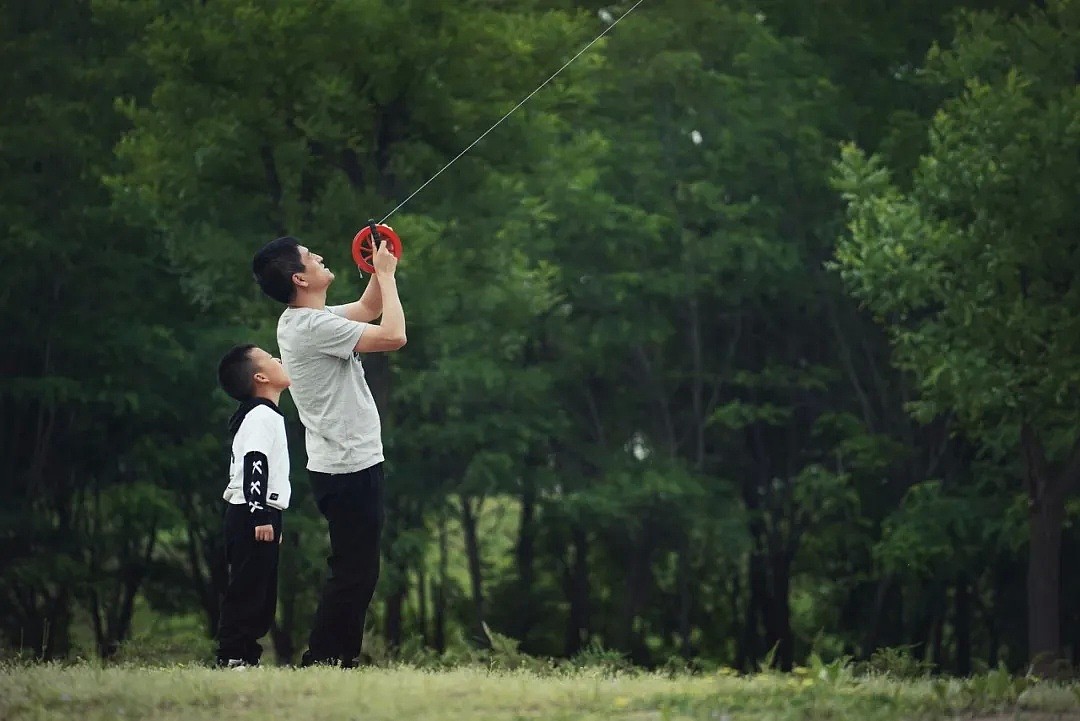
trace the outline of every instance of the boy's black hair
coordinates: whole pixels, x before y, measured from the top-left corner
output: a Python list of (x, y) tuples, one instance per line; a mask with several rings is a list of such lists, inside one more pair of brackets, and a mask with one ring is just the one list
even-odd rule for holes
[(252, 270), (255, 278), (262, 291), (269, 297), (283, 304), (289, 304), (295, 297), (295, 286), (292, 280), (293, 274), (303, 272), (304, 268), (298, 248), (300, 244), (298, 240), (290, 236), (284, 236), (269, 242), (254, 255), (252, 263)]
[(250, 399), (254, 393), (255, 383), (253, 378), (254, 372), (254, 364), (250, 357), (250, 351), (256, 347), (253, 343), (233, 346), (222, 358), (218, 367), (218, 379), (223, 390), (230, 396), (240, 402)]

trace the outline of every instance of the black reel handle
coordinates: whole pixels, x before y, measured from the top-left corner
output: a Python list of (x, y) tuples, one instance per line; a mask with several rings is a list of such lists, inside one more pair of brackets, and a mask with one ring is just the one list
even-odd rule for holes
[(378, 249), (378, 243), (381, 237), (377, 230), (376, 220), (369, 218), (368, 225), (371, 231), (372, 255), (374, 258), (374, 254)]

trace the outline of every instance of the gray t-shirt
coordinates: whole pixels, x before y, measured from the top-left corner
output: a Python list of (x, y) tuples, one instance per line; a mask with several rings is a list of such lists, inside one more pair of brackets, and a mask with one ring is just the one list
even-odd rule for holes
[(307, 468), (312, 471), (335, 474), (350, 473), (366, 469), (384, 460), (379, 414), (366, 380), (359, 353), (354, 352), (354, 347), (369, 324), (347, 320), (342, 306), (328, 306), (322, 310), (307, 308), (287, 308), (280, 317), (277, 328), (277, 339), (283, 364), (292, 381), (290, 391), (306, 432)]

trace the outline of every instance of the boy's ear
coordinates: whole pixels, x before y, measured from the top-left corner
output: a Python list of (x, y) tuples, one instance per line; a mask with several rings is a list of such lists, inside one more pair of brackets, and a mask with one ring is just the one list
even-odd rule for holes
[(256, 383), (269, 383), (270, 381), (267, 375), (261, 372), (257, 372), (252, 376)]

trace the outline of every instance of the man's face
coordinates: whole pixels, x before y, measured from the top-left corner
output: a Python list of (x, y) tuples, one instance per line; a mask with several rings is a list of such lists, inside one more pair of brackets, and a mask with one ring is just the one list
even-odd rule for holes
[(304, 287), (311, 290), (321, 290), (327, 288), (336, 277), (323, 263), (323, 257), (311, 251), (306, 246), (298, 246), (304, 271), (294, 276), (306, 281)]
[(282, 389), (288, 388), (291, 384), (291, 380), (282, 365), (280, 360), (261, 348), (255, 347), (249, 353), (249, 358), (253, 365), (256, 381), (270, 384), (273, 388)]

